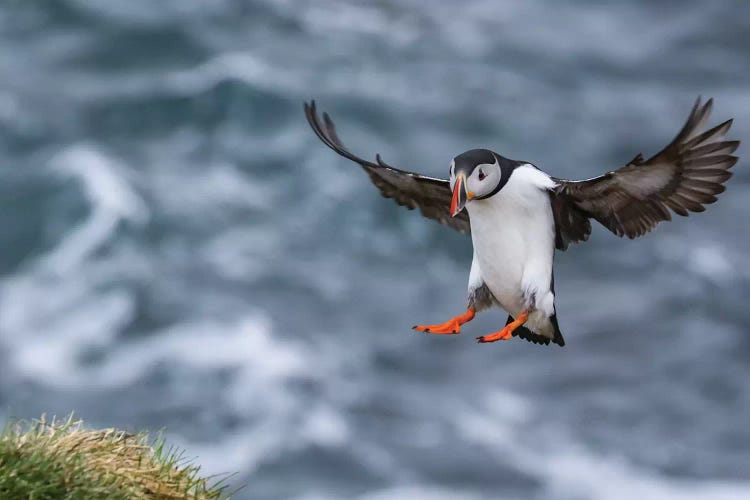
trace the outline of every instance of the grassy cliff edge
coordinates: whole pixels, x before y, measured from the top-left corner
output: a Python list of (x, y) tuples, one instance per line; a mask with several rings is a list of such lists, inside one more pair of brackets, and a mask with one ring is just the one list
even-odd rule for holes
[(161, 436), (152, 441), (146, 433), (134, 434), (114, 429), (94, 430), (85, 429), (80, 421), (71, 417), (63, 421), (47, 421), (43, 419), (30, 422), (20, 422), (9, 425), (0, 433), (0, 498), (7, 500), (23, 500), (155, 499), (229, 499), (224, 483), (199, 476), (200, 469), (175, 449), (166, 447)]

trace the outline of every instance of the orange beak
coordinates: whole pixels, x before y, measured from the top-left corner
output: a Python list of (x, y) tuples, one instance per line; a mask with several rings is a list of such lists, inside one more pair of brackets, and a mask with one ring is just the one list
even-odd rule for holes
[(453, 191), (450, 209), (450, 216), (455, 217), (464, 207), (468, 199), (468, 194), (465, 185), (466, 179), (464, 173), (459, 173), (457, 176)]

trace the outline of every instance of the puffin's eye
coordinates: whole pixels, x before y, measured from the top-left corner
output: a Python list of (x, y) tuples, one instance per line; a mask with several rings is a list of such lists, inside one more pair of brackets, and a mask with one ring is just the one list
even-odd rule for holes
[(484, 179), (486, 176), (483, 171), (482, 169), (479, 169), (478, 177), (480, 181), (484, 180)]

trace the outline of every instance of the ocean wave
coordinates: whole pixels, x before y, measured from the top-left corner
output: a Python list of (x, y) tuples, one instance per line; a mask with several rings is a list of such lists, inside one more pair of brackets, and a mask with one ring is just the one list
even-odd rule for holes
[(0, 259), (11, 255), (0, 276), (0, 418), (71, 408), (95, 425), (121, 425), (165, 431), (210, 473), (238, 472), (232, 484), (249, 486), (237, 498), (524, 498), (529, 499), (748, 498), (747, 368), (749, 319), (744, 301), (750, 277), (745, 261), (750, 242), (743, 225), (750, 174), (740, 161), (726, 193), (706, 213), (678, 219), (631, 243), (596, 228), (590, 242), (556, 255), (558, 317), (569, 345), (556, 351), (517, 341), (480, 347), (470, 337), (499, 328), (507, 317), (499, 310), (480, 315), (461, 336), (440, 338), (411, 335), (414, 322), (443, 320), (464, 309), (471, 241), (382, 199), (359, 168), (321, 145), (302, 117), (302, 101), (313, 98), (337, 120), (342, 138), (353, 151), (433, 175), (445, 175), (451, 155), (471, 147), (489, 147), (569, 178), (587, 178), (623, 164), (638, 152), (653, 153), (674, 135), (696, 94), (716, 97), (715, 119), (735, 116), (732, 139), (750, 132), (745, 4), (691, 1), (671, 6), (637, 2), (579, 6), (535, 1), (500, 6), (488, 0), (426, 4), (415, 0), (375, 4), (297, 0), (120, 2), (65, 0), (43, 3), (17, 2), (0, 11), (4, 83), (0, 96), (3, 238)]

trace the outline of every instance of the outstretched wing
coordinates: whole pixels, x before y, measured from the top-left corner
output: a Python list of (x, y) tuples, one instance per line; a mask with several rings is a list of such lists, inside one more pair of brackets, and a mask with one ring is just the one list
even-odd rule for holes
[(424, 216), (435, 220), (463, 233), (470, 233), (470, 224), (468, 215), (463, 211), (455, 217), (451, 218), (449, 212), (452, 194), (448, 180), (428, 177), (393, 167), (387, 164), (376, 154), (376, 162), (368, 161), (354, 155), (346, 149), (337, 136), (334, 124), (325, 111), (321, 121), (317, 113), (315, 101), (304, 104), (305, 114), (310, 125), (322, 142), (340, 155), (361, 165), (372, 181), (380, 190), (383, 196), (394, 199), (397, 203), (410, 209), (419, 208)]
[(589, 218), (595, 219), (617, 235), (635, 238), (652, 230), (660, 221), (671, 220), (671, 211), (686, 217), (689, 212), (703, 212), (706, 205), (716, 201), (716, 196), (725, 190), (723, 183), (731, 177), (730, 169), (739, 159), (732, 155), (740, 141), (725, 141), (724, 137), (732, 125), (731, 119), (707, 131), (702, 132), (712, 108), (712, 98), (702, 105), (699, 97), (682, 129), (671, 143), (653, 157), (645, 161), (640, 154), (624, 167), (592, 179), (580, 181), (553, 179), (559, 184), (551, 196), (557, 230), (557, 247), (564, 250), (570, 242), (587, 240), (591, 230)]

